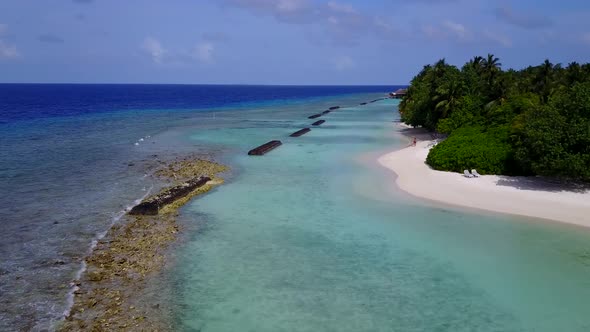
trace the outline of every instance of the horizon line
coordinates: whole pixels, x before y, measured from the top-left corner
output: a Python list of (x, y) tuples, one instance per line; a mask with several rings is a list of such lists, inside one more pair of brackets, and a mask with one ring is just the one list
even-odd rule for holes
[(0, 82), (0, 85), (176, 85), (199, 86), (276, 86), (309, 87), (348, 87), (371, 86), (381, 87), (382, 86), (409, 86), (409, 84), (357, 84), (359, 85), (351, 84), (261, 84), (239, 83), (127, 83), (103, 83), (105, 82), (97, 83), (80, 83), (50, 82), (52, 83), (44, 82)]

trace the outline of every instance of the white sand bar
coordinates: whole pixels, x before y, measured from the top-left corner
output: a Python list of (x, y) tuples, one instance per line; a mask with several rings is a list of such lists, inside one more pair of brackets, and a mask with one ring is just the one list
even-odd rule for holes
[(450, 204), (498, 212), (552, 220), (590, 227), (590, 190), (577, 188), (564, 188), (564, 184), (557, 184), (535, 177), (482, 176), (478, 178), (467, 178), (458, 173), (436, 171), (430, 168), (425, 162), (432, 141), (419, 141), (416, 147), (411, 146), (382, 156), (378, 160), (381, 165), (395, 172), (398, 176), (396, 182), (399, 188), (412, 195), (419, 197)]

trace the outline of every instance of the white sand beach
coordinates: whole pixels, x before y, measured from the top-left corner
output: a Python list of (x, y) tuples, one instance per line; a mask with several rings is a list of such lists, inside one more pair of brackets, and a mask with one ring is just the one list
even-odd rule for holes
[(413, 129), (403, 128), (403, 135), (417, 137), (419, 141), (415, 147), (412, 146), (383, 155), (378, 160), (380, 164), (398, 174), (396, 182), (397, 186), (407, 193), (418, 197), (440, 202), (456, 205), (504, 213), (546, 219), (590, 227), (590, 188), (571, 188), (534, 177), (515, 177), (488, 175), (477, 178), (468, 178), (458, 173), (436, 171), (430, 168), (425, 162), (428, 153), (434, 141), (430, 141), (430, 136), (419, 129)]

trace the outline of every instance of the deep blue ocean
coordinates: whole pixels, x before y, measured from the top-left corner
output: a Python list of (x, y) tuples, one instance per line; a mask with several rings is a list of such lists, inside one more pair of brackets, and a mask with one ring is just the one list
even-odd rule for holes
[(135, 110), (204, 110), (216, 108), (244, 107), (259, 104), (266, 104), (279, 101), (288, 101), (351, 94), (385, 92), (392, 91), (400, 86), (266, 86), (244, 85), (157, 85), (69, 84), (0, 84), (0, 123), (10, 123), (14, 121), (53, 117), (76, 116), (94, 113)]
[(67, 307), (67, 295), (91, 243), (117, 221), (124, 209), (143, 196), (150, 193), (151, 187), (145, 176), (153, 163), (187, 153), (205, 153), (215, 156), (223, 156), (223, 145), (196, 143), (188, 139), (189, 133), (200, 128), (225, 127), (229, 125), (241, 125), (250, 119), (235, 114), (260, 109), (273, 113), (273, 108), (304, 107), (312, 103), (328, 102), (336, 98), (378, 98), (395, 89), (399, 86), (259, 86), (227, 85), (99, 85), (49, 84), (0, 84), (0, 221), (2, 229), (0, 239), (0, 331), (41, 329), (60, 319)]

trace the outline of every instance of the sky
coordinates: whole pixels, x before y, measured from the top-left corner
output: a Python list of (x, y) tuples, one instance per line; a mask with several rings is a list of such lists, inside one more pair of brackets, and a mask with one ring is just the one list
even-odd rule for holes
[(0, 5), (0, 82), (15, 83), (167, 83), (200, 84), (383, 85), (407, 84), (424, 65), (445, 58), (449, 63), (460, 66), (474, 56), (492, 53), (499, 57), (504, 68), (518, 69), (543, 62), (547, 58), (555, 63), (590, 62), (590, 0), (549, 1), (545, 0), (494, 1), (476, 0), (209, 0), (1, 0)]

